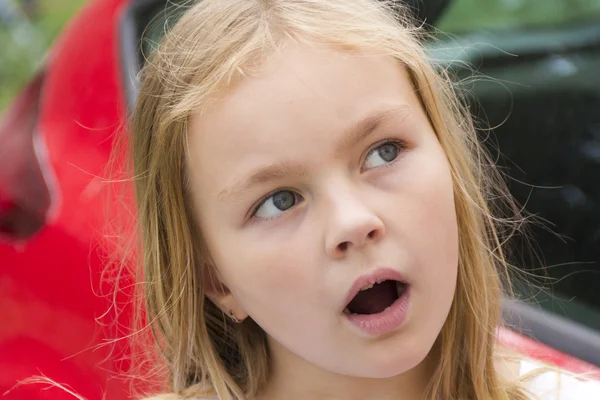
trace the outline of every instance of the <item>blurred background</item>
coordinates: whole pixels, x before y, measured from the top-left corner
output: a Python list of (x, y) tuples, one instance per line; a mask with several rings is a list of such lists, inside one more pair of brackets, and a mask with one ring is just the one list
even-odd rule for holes
[(24, 85), (42, 61), (46, 51), (61, 31), (62, 28), (82, 5), (85, 0), (0, 0), (0, 68), (0, 110), (4, 109), (8, 103)]
[[(139, 90), (136, 76), (153, 44), (164, 35), (164, 27), (175, 21), (187, 0), (0, 0), (0, 395), (21, 379), (40, 373), (71, 386), (88, 399), (125, 399), (129, 386), (115, 377), (115, 371), (128, 371), (129, 346), (121, 341), (115, 348), (96, 347), (112, 337), (121, 337), (129, 333), (131, 276), (106, 274), (106, 260), (103, 175), (116, 136), (127, 133), (121, 128)], [(406, 0), (421, 20), (433, 27), (434, 38), (425, 43), (435, 62), (455, 76), (478, 125), (481, 139), (493, 154), (508, 183), (512, 194), (539, 223), (526, 234), (516, 234), (511, 240), (510, 261), (517, 266), (515, 278), (526, 276), (530, 283), (516, 285), (517, 300), (506, 300), (504, 318), (509, 328), (522, 337), (520, 352), (580, 372), (593, 365), (600, 367), (600, 0)], [(8, 393), (6, 399), (64, 399), (59, 392), (25, 388)], [(110, 297), (119, 286), (118, 299)], [(535, 243), (532, 254), (528, 237)], [(117, 302), (124, 307), (111, 308)]]
[[(59, 34), (61, 29), (85, 2), (85, 0), (0, 0), (0, 48), (3, 52), (0, 56), (0, 110), (4, 109), (9, 101), (24, 84), (39, 64), (48, 48)], [(518, 29), (525, 29), (543, 26), (561, 25), (567, 22), (580, 20), (600, 11), (600, 2), (592, 0), (460, 0), (447, 9), (438, 27), (447, 32), (456, 33), (480, 30), (499, 29), (503, 30)]]

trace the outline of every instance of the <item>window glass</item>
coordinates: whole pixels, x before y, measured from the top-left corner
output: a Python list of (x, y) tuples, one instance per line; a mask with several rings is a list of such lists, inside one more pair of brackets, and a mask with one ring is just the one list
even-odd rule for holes
[[(432, 43), (432, 47), (456, 49), (448, 52), (449, 59), (469, 62), (484, 79), (470, 79), (471, 109), (483, 127), (493, 127), (492, 131), (481, 129), (481, 136), (497, 159), (501, 170), (505, 173), (512, 193), (527, 211), (544, 223), (545, 227), (534, 224), (529, 232), (537, 246), (537, 257), (526, 257), (527, 240), (516, 240), (513, 244), (513, 263), (523, 269), (541, 276), (540, 286), (550, 287), (550, 291), (520, 287), (520, 294), (552, 312), (565, 316), (600, 331), (600, 197), (600, 45), (600, 0), (454, 0), (438, 26), (441, 30), (456, 35), (440, 35), (441, 42)], [(461, 69), (458, 74), (465, 79), (473, 70)]]
[(142, 39), (142, 51), (143, 55), (148, 56), (156, 45), (164, 35), (166, 31), (172, 27), (176, 23), (179, 18), (188, 8), (189, 1), (183, 0), (169, 2), (170, 5), (160, 4), (153, 8), (145, 17), (145, 21), (142, 22), (142, 26), (146, 26)]
[(446, 13), (438, 25), (441, 30), (453, 33), (469, 32), (482, 29), (496, 29), (509, 30), (517, 28), (550, 27), (561, 25), (577, 23), (600, 16), (600, 0), (456, 0), (451, 2)]

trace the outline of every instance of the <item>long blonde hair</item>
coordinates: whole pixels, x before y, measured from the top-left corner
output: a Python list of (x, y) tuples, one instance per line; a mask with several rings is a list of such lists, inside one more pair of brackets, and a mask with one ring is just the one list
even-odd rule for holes
[(170, 394), (160, 398), (180, 398), (216, 395), (222, 400), (253, 398), (264, 386), (268, 378), (268, 351), (264, 332), (250, 318), (240, 325), (233, 324), (204, 296), (202, 279), (209, 275), (210, 260), (189, 206), (185, 168), (187, 128), (191, 116), (204, 110), (246, 75), (259, 72), (264, 60), (276, 53), (284, 41), (355, 51), (367, 51), (394, 57), (409, 73), (413, 85), (448, 158), (453, 179), (459, 231), (459, 259), (457, 288), (448, 318), (433, 349), (440, 361), (429, 385), (428, 399), (460, 399), (521, 400), (526, 398), (518, 383), (503, 379), (494, 367), (496, 329), (500, 323), (500, 304), (508, 266), (501, 247), (509, 235), (518, 214), (492, 162), (480, 145), (469, 112), (461, 103), (449, 78), (427, 56), (422, 45), (423, 31), (413, 23), (407, 11), (396, 4), (372, 0), (202, 0), (192, 5), (159, 43), (143, 67), (141, 88), (130, 122), (140, 258), (143, 274), (146, 319), (154, 335), (154, 341), (166, 366)]

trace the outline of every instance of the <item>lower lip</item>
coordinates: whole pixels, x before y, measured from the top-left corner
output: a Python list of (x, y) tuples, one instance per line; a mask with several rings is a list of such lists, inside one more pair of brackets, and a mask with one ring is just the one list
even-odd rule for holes
[(392, 305), (385, 310), (377, 314), (351, 314), (343, 313), (349, 322), (357, 327), (364, 333), (370, 336), (380, 336), (388, 333), (401, 326), (405, 319), (409, 303), (410, 291), (410, 287), (407, 287), (401, 297), (396, 300)]

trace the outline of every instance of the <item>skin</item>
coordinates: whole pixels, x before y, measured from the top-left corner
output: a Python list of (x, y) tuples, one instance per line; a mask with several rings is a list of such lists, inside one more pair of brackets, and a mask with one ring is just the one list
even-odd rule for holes
[[(261, 76), (247, 78), (204, 114), (193, 117), (189, 134), (189, 168), (192, 202), (223, 288), (206, 285), (207, 296), (227, 314), (232, 310), (238, 319), (253, 318), (267, 333), (271, 354), (272, 375), (262, 398), (331, 399), (398, 399), (421, 399), (435, 361), (427, 357), (446, 319), (455, 293), (458, 258), (458, 240), (452, 181), (447, 159), (403, 67), (392, 58), (366, 54), (351, 54), (330, 49), (311, 49), (291, 44), (269, 62)], [(349, 323), (342, 312), (349, 289), (357, 277), (382, 266), (400, 271), (410, 284), (411, 292), (407, 315), (402, 325), (387, 335), (368, 336)], [(282, 212), (269, 196), (281, 189), (298, 194), (296, 198), (288, 194), (293, 206)], [(376, 115), (381, 116), (369, 135), (360, 135), (370, 124), (363, 122)], [(257, 180), (249, 177), (266, 167), (271, 170)]]

